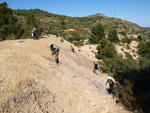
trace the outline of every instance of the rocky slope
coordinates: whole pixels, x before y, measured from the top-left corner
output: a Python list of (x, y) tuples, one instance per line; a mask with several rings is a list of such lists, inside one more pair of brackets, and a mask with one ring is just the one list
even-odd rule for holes
[[(122, 106), (115, 103), (111, 95), (108, 95), (106, 90), (105, 83), (107, 78), (106, 74), (99, 72), (98, 76), (92, 72), (93, 68), (93, 59), (90, 54), (94, 54), (91, 51), (87, 56), (87, 52), (84, 52), (84, 50), (78, 51), (78, 47), (75, 47), (75, 53), (70, 51), (70, 46), (71, 44), (65, 41), (62, 43), (59, 38), (54, 37), (56, 36), (51, 35), (51, 36), (43, 38), (39, 40), (26, 39), (6, 41), (0, 42), (0, 105), (0, 112), (16, 113), (62, 113), (60, 112), (69, 113), (128, 113), (129, 111), (125, 110)], [(60, 50), (59, 59), (60, 57), (60, 64), (54, 64), (54, 56), (51, 56), (49, 47), (49, 43), (53, 43), (59, 46)]]

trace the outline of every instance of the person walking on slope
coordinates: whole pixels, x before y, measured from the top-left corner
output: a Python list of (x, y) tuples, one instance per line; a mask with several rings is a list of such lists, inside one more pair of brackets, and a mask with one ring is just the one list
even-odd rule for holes
[(109, 89), (108, 90), (109, 94), (113, 92), (113, 88), (115, 83), (114, 82), (112, 79), (112, 77), (108, 77), (108, 79), (105, 85), (107, 85), (108, 82), (109, 84)]
[(75, 52), (74, 49), (74, 48), (71, 44), (71, 51)]
[(49, 44), (52, 55), (56, 54), (55, 55), (55, 64), (59, 63), (59, 56), (58, 58), (59, 52), (59, 47), (57, 45), (53, 44), (49, 43), (51, 44)]
[(98, 65), (94, 60), (93, 64), (94, 62), (94, 67), (93, 71), (97, 76), (98, 74)]
[(32, 34), (33, 40), (35, 37), (37, 41), (36, 31), (37, 29), (35, 26), (32, 30)]

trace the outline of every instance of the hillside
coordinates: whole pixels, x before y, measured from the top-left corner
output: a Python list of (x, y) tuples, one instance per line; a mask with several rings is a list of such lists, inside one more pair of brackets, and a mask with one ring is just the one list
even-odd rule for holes
[[(83, 49), (79, 52), (77, 47), (75, 47), (75, 53), (70, 52), (70, 43), (65, 40), (63, 44), (60, 40), (60, 36), (59, 39), (52, 35), (48, 37), (45, 36), (39, 40), (25, 39), (4, 41), (0, 43), (0, 91), (1, 98), (0, 99), (0, 112), (20, 112), (57, 113), (62, 113), (60, 112), (69, 113), (129, 113), (120, 105), (115, 103), (112, 95), (108, 95), (108, 94), (104, 85), (107, 79), (107, 75), (103, 73), (99, 72), (98, 76), (92, 73), (93, 67), (93, 58), (89, 57), (93, 53), (89, 52), (88, 55)], [(54, 58), (50, 55), (49, 43), (53, 43), (59, 46), (60, 50), (59, 59), (60, 57), (60, 64), (54, 64)]]
[[(50, 29), (51, 31), (49, 32), (52, 32), (57, 31), (62, 37), (69, 36), (64, 33), (66, 32), (62, 32), (62, 30), (69, 29), (73, 29), (78, 30), (82, 28), (92, 28), (95, 24), (100, 23), (104, 26), (106, 34), (111, 30), (113, 29), (115, 30), (120, 34), (125, 36), (126, 35), (130, 38), (137, 38), (138, 33), (139, 34), (143, 35), (143, 37), (148, 37), (146, 36), (150, 35), (150, 29), (146, 28), (143, 28), (134, 23), (130, 22), (126, 20), (123, 20), (119, 18), (108, 17), (104, 15), (100, 14), (97, 14), (84, 17), (69, 17), (64, 15), (60, 15), (54, 14), (38, 9), (35, 9), (31, 10), (15, 10), (13, 11), (15, 15), (18, 19), (20, 21), (23, 23), (26, 21), (24, 20), (27, 15), (31, 13), (34, 14), (37, 19), (41, 22), (41, 26), (45, 29)], [(88, 32), (86, 33), (81, 33), (87, 38), (88, 36)]]

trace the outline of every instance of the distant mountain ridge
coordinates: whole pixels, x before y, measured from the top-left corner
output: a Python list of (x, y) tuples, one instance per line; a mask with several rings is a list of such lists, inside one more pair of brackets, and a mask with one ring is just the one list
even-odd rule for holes
[(146, 28), (150, 29), (150, 27), (143, 27)]
[(94, 17), (99, 16), (106, 17), (108, 17), (102, 14), (98, 13), (96, 14), (91, 15), (87, 16), (84, 17)]

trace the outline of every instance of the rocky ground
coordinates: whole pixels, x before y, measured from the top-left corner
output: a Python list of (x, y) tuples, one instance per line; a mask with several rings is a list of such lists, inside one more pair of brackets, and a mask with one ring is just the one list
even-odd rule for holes
[[(75, 54), (70, 49), (70, 43), (66, 41), (62, 42), (59, 40), (62, 38), (56, 38), (56, 36), (50, 35), (37, 40), (28, 39), (14, 40), (0, 42), (0, 112), (9, 113), (72, 113), (130, 113), (126, 110), (120, 104), (116, 104), (112, 96), (108, 94), (106, 88), (105, 83), (107, 79), (107, 75), (103, 73), (99, 72), (98, 76), (93, 73), (93, 60), (96, 60), (92, 57), (93, 53), (91, 52), (87, 53), (84, 49), (78, 52), (79, 48), (75, 47)], [(60, 50), (59, 57), (60, 61), (59, 65), (54, 63), (54, 56), (52, 56), (49, 47), (49, 43), (53, 43), (59, 46)]]

